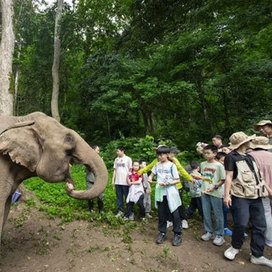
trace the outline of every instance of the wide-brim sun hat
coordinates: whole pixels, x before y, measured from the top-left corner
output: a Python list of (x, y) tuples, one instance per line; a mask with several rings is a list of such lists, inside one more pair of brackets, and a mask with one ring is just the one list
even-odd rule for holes
[(237, 149), (242, 145), (246, 143), (251, 141), (256, 138), (256, 136), (255, 134), (251, 136), (246, 135), (244, 132), (235, 132), (237, 133), (233, 133), (229, 139), (231, 144), (229, 148), (233, 150)]
[(253, 127), (255, 131), (259, 131), (261, 129), (259, 128), (265, 125), (271, 125), (272, 127), (272, 121), (270, 120), (262, 120), (256, 124), (253, 125)]
[(250, 142), (250, 148), (255, 149), (257, 149), (258, 148), (267, 150), (272, 149), (272, 145), (269, 144), (269, 139), (267, 137), (261, 136), (259, 136), (257, 137)]

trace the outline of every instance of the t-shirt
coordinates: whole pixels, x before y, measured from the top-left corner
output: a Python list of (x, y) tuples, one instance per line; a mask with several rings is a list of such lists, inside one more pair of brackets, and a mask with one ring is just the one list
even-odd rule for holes
[[(199, 197), (201, 197), (201, 190), (202, 180), (198, 179), (193, 179), (194, 183), (190, 182), (189, 181), (189, 185), (191, 196), (192, 198)], [(197, 176), (201, 176), (201, 175), (198, 171), (194, 170), (190, 173), (197, 175)]]
[(157, 176), (157, 181), (155, 193), (155, 207), (157, 207), (157, 202), (161, 202), (163, 201), (163, 197), (166, 196), (167, 198), (169, 209), (172, 214), (181, 204), (181, 202), (178, 190), (176, 186), (177, 185), (161, 186), (160, 183), (172, 183), (173, 181), (174, 180), (179, 179), (179, 175), (175, 164), (169, 161), (168, 162), (162, 163), (159, 162), (158, 164), (154, 165), (152, 169), (152, 173)]
[(265, 150), (257, 150), (259, 151), (254, 151), (250, 152), (250, 154), (255, 160), (256, 164), (258, 168), (262, 172), (263, 176), (264, 179), (268, 186), (272, 189), (272, 153)]
[[(225, 179), (225, 170), (222, 164), (218, 162), (210, 163), (206, 161), (205, 161), (201, 163), (201, 173), (203, 177), (203, 179), (201, 189), (202, 192), (215, 185), (220, 181)], [(211, 192), (206, 193), (206, 194), (211, 195), (215, 197), (222, 198), (223, 190), (222, 186), (221, 185), (218, 189)]]
[(131, 158), (125, 155), (122, 157), (117, 157), (114, 162), (114, 168), (116, 172), (115, 179), (115, 184), (118, 185), (124, 185), (128, 186), (127, 181), (128, 176), (129, 172), (132, 167), (132, 162)]
[[(227, 155), (225, 158), (224, 162), (225, 170), (228, 171), (233, 171), (233, 179), (236, 179), (237, 177), (238, 172), (237, 169), (236, 162), (245, 160), (247, 163), (250, 169), (254, 172), (254, 168), (252, 160), (254, 160), (250, 155), (246, 154), (247, 155), (243, 155), (239, 154), (236, 150), (234, 150), (228, 154)], [(257, 178), (256, 178), (257, 180), (259, 179)]]
[(130, 182), (134, 182), (139, 180), (139, 178), (142, 178), (143, 180), (143, 175), (139, 175), (138, 172), (137, 170), (137, 172), (133, 171), (132, 172), (129, 176), (129, 178)]
[[(177, 168), (175, 164), (169, 161), (165, 163), (159, 163), (153, 166), (152, 171), (153, 174), (157, 176), (157, 180), (158, 184), (163, 183), (171, 183), (173, 180), (178, 179), (179, 179), (179, 174), (177, 170)], [(163, 195), (166, 195), (166, 187), (163, 187), (162, 190)]]

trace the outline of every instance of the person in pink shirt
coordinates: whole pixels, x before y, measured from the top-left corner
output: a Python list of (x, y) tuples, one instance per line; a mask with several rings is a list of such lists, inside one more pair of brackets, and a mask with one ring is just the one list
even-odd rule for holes
[[(263, 174), (264, 179), (269, 191), (272, 190), (272, 153), (267, 150), (272, 149), (272, 145), (269, 145), (269, 139), (263, 136), (259, 136), (252, 140), (250, 144), (250, 149), (253, 149), (249, 153), (255, 160), (258, 168)], [(272, 247), (272, 213), (271, 215), (272, 207), (272, 201), (270, 197), (261, 198), (264, 206), (266, 223), (267, 227), (265, 233), (265, 242), (267, 246)]]

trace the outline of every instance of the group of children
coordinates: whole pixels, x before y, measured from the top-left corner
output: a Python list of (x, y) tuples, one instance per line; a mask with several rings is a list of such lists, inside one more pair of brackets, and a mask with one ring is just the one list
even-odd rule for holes
[[(272, 227), (270, 223), (266, 226), (260, 224), (264, 217), (263, 207), (258, 201), (263, 197), (267, 196), (265, 191), (272, 192), (262, 180), (260, 172), (251, 156), (243, 152), (249, 148), (248, 144), (255, 136), (249, 137), (239, 131), (230, 137), (231, 146), (222, 146), (221, 136), (216, 135), (212, 145), (201, 145), (201, 152), (206, 160), (200, 164), (196, 161), (191, 162), (189, 172), (183, 168), (175, 156), (180, 151), (173, 147), (161, 146), (156, 147), (157, 158), (147, 166), (145, 161), (133, 161), (126, 155), (123, 147), (117, 147), (117, 157), (114, 162), (114, 169), (112, 181), (112, 185), (116, 192), (118, 207), (117, 217), (124, 216), (124, 220), (134, 220), (133, 206), (137, 202), (139, 206), (140, 216), (143, 220), (147, 217), (151, 218), (150, 212), (151, 208), (151, 189), (150, 184), (155, 184), (155, 206), (158, 210), (158, 226), (159, 234), (156, 240), (157, 245), (165, 242), (168, 223), (172, 222), (174, 235), (172, 242), (172, 246), (179, 246), (182, 242), (182, 228), (186, 228), (187, 219), (191, 217), (196, 209), (203, 220), (205, 232), (200, 238), (204, 241), (212, 240), (214, 245), (219, 246), (225, 244), (224, 235), (232, 236), (232, 246), (223, 253), (228, 260), (233, 260), (241, 247), (245, 236), (245, 227), (249, 219), (253, 221), (252, 240), (251, 244), (252, 250), (251, 262), (258, 264), (264, 264), (272, 267), (272, 262), (263, 256), (264, 238), (264, 231)], [(191, 198), (189, 209), (185, 209), (182, 198), (183, 190), (180, 176), (189, 182)], [(262, 215), (262, 220), (256, 221), (256, 218), (248, 218), (252, 208), (250, 203), (257, 202), (259, 210)], [(266, 150), (271, 147), (268, 143), (255, 146), (256, 150), (263, 149), (264, 153), (257, 151), (256, 160), (259, 155), (272, 160), (272, 154), (267, 154)], [(227, 213), (229, 208), (232, 212), (234, 226), (233, 233), (227, 226)], [(262, 235), (254, 228), (258, 226), (263, 230)], [(126, 211), (124, 211), (123, 196), (126, 201)], [(214, 215), (215, 222), (214, 227), (212, 217)], [(231, 198), (235, 204), (231, 206)], [(260, 161), (259, 169), (263, 162)], [(152, 172), (148, 177), (147, 172)], [(263, 164), (263, 168), (268, 167)]]

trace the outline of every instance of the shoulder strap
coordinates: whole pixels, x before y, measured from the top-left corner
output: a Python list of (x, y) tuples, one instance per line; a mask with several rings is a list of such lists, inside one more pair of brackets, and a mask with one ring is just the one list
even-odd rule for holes
[(174, 163), (172, 163), (170, 168), (170, 172), (173, 178), (173, 167)]

